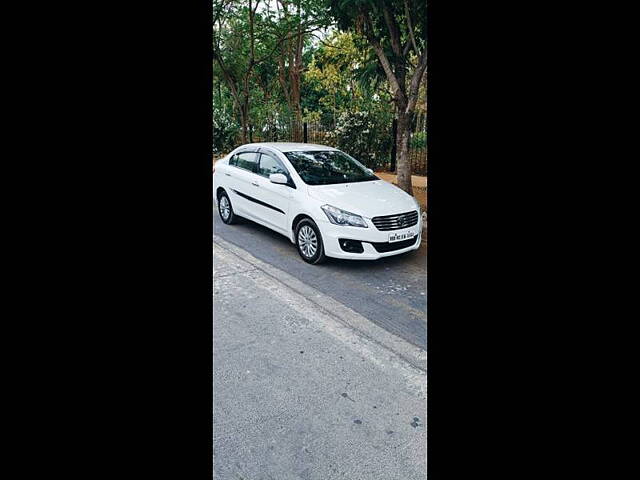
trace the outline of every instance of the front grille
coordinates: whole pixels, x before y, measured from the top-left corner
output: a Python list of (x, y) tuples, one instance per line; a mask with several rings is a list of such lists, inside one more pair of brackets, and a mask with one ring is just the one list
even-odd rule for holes
[(378, 230), (384, 231), (401, 229), (413, 226), (418, 223), (418, 211), (413, 211), (399, 214), (384, 216), (373, 217), (372, 221)]
[(402, 249), (407, 248), (414, 245), (418, 238), (418, 234), (416, 236), (410, 239), (402, 241), (390, 243), (388, 242), (381, 242), (377, 243), (371, 242), (371, 243), (378, 253), (382, 253), (389, 252)]

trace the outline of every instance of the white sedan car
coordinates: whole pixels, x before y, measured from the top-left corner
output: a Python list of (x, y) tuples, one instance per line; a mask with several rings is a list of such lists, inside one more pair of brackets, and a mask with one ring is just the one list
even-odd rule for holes
[(311, 264), (318, 264), (327, 257), (350, 259), (373, 259), (400, 254), (419, 248), (422, 228), (419, 204), (414, 198), (395, 186), (378, 178), (372, 171), (350, 156), (332, 147), (302, 143), (254, 143), (241, 146), (216, 163), (214, 171), (214, 192), (219, 214), (224, 223), (233, 224), (238, 217), (244, 217), (282, 234), (295, 244), (302, 259)]

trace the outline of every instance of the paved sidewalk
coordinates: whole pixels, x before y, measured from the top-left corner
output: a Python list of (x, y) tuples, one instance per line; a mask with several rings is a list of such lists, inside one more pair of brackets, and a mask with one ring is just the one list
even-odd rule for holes
[(426, 473), (426, 397), (424, 372), (415, 368), (385, 347), (344, 324), (329, 311), (318, 307), (328, 300), (320, 293), (299, 293), (270, 272), (263, 270), (250, 254), (240, 256), (222, 245), (215, 243), (214, 322), (214, 468), (216, 480), (338, 480), (422, 480)]

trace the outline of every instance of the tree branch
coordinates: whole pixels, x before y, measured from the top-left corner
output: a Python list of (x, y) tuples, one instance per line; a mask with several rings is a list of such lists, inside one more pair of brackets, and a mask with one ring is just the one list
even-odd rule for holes
[(412, 78), (409, 90), (409, 100), (405, 109), (405, 113), (410, 113), (414, 111), (418, 98), (418, 93), (420, 86), (421, 81), (427, 66), (427, 50), (428, 49), (424, 48), (420, 56), (419, 60), (418, 65), (415, 70)]
[(239, 96), (233, 75), (227, 70), (225, 66), (222, 58), (219, 52), (214, 49), (214, 58), (218, 63), (220, 67), (224, 77), (228, 85), (234, 99), (238, 105), (240, 101)]
[(316, 29), (315, 27), (314, 29), (301, 31), (300, 33), (296, 32), (288, 35), (279, 39), (274, 46), (271, 51), (259, 59), (254, 63), (258, 64), (266, 60), (272, 56), (279, 47), (281, 43), (299, 35), (303, 35), (314, 32)]
[(321, 44), (327, 47), (332, 48), (339, 50), (344, 50), (344, 48), (338, 47), (329, 43), (325, 42), (321, 37), (314, 33), (310, 33), (311, 36), (316, 37)]
[(367, 11), (363, 11), (361, 14), (366, 26), (363, 30), (365, 36), (377, 55), (391, 87), (393, 93), (397, 100), (403, 107), (406, 105), (407, 101), (406, 97), (387, 57), (379, 41), (375, 36), (371, 19)]
[(392, 49), (395, 55), (402, 58), (402, 52), (399, 28), (394, 16), (390, 11), (386, 2), (383, 2), (383, 12), (384, 18), (390, 33), (390, 38)]
[[(409, 4), (409, 0), (404, 0), (405, 14), (407, 22), (409, 37), (415, 53), (419, 56), (419, 51), (416, 44), (413, 27), (412, 25)], [(405, 56), (408, 52), (408, 49), (405, 53)]]
[(250, 56), (248, 69), (247, 74), (247, 78), (250, 74), (252, 69), (255, 64), (255, 37), (254, 30), (255, 16), (260, 0), (256, 0), (255, 6), (252, 10), (252, 0), (249, 0), (249, 24), (250, 46)]
[(229, 2), (229, 0), (223, 0), (221, 1), (220, 1), (217, 7), (218, 8), (214, 7), (215, 11), (214, 10), (213, 21), (212, 23), (215, 24), (221, 16), (222, 12)]
[(406, 58), (409, 51), (412, 46), (412, 44), (410, 40), (407, 40), (403, 49), (403, 56)]

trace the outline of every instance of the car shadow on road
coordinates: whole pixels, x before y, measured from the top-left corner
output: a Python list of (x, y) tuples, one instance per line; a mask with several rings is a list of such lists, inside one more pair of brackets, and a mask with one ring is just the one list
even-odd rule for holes
[(426, 269), (426, 259), (423, 252), (423, 246), (417, 250), (411, 251), (401, 254), (388, 257), (384, 257), (376, 260), (362, 260), (340, 259), (328, 257), (325, 262), (325, 265), (330, 265), (338, 267), (347, 268), (353, 270), (365, 269), (369, 270), (372, 268), (378, 267), (382, 268), (389, 267), (401, 266), (408, 263), (413, 263), (424, 260)]

